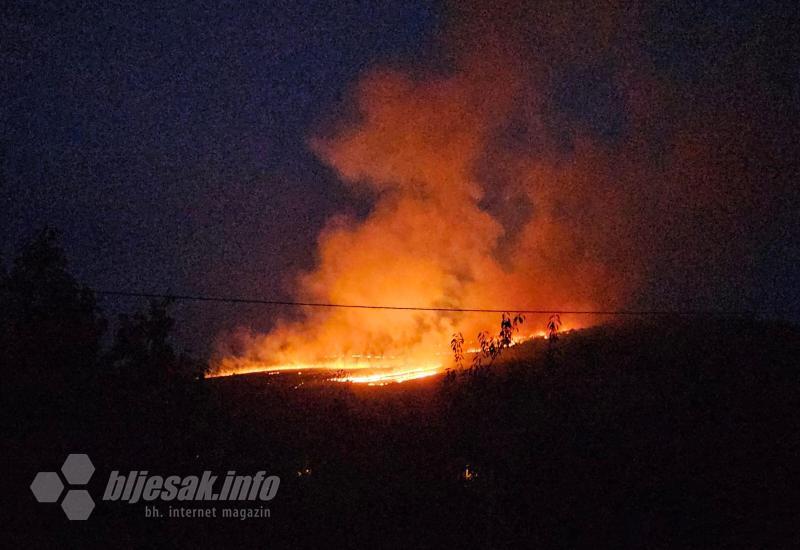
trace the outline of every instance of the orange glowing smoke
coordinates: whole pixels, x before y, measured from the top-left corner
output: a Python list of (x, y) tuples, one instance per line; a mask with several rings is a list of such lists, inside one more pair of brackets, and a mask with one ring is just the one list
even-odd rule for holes
[[(610, 296), (611, 285), (597, 282), (609, 276), (606, 268), (575, 236), (577, 228), (559, 218), (562, 205), (555, 185), (562, 187), (565, 179), (574, 180), (567, 169), (539, 162), (529, 164), (524, 158), (504, 160), (503, 170), (516, 170), (516, 181), (506, 189), (510, 200), (535, 204), (535, 214), (511, 225), (501, 211), (485, 207), (486, 183), (476, 175), (476, 165), (488, 160), (492, 137), (505, 123), (514, 106), (520, 85), (514, 75), (483, 62), (470, 63), (454, 75), (418, 79), (397, 70), (375, 70), (363, 77), (353, 94), (361, 118), (341, 124), (327, 137), (313, 137), (310, 147), (357, 192), (371, 193), (376, 204), (363, 221), (340, 215), (331, 219), (320, 236), (317, 268), (297, 278), (296, 297), (309, 302), (463, 308), (521, 308), (531, 305), (541, 308), (589, 309)], [(236, 347), (244, 353), (222, 355), (216, 369), (221, 374), (259, 370), (321, 368), (356, 371), (366, 367), (351, 356), (392, 356), (397, 359), (368, 362), (369, 369), (384, 369), (366, 376), (348, 375), (349, 380), (369, 383), (408, 379), (415, 374), (428, 375), (450, 364), (449, 343), (452, 333), (461, 331), (470, 340), (482, 329), (495, 330), (501, 316), (459, 313), (309, 309), (301, 320), (281, 320), (268, 335), (239, 334)], [(544, 319), (530, 319), (532, 333), (544, 327)]]
[[(484, 79), (475, 80), (462, 75), (419, 82), (398, 72), (378, 71), (363, 79), (356, 94), (363, 120), (339, 130), (333, 139), (312, 139), (312, 148), (353, 187), (376, 193), (375, 208), (363, 222), (341, 216), (331, 220), (319, 239), (319, 263), (317, 269), (300, 277), (297, 296), (305, 301), (351, 304), (381, 304), (424, 307), (491, 308), (528, 305), (591, 308), (596, 278), (604, 274), (603, 267), (589, 257), (574, 257), (568, 231), (562, 231), (545, 210), (527, 225), (512, 229), (521, 237), (509, 250), (504, 264), (497, 250), (505, 231), (502, 220), (481, 207), (482, 183), (471, 173), (497, 121), (502, 121), (508, 97), (486, 95)], [(499, 323), (499, 315), (340, 309), (308, 312), (304, 320), (279, 323), (269, 335), (248, 337), (245, 355), (222, 357), (219, 366), (220, 372), (241, 372), (257, 369), (309, 366), (350, 370), (362, 368), (357, 362), (341, 361), (354, 355), (395, 356), (397, 361), (372, 362), (370, 366), (403, 373), (395, 379), (408, 378), (408, 372), (432, 372), (449, 362), (441, 357), (454, 331), (474, 335)], [(376, 373), (367, 377), (350, 376), (350, 380), (371, 382), (389, 379)], [(554, 269), (555, 262), (569, 262), (569, 270)], [(531, 174), (531, 192), (537, 192), (536, 174)], [(559, 258), (555, 249), (568, 257)]]
[[(630, 44), (639, 24), (637, 10), (597, 7), (577, 15), (555, 3), (544, 10), (503, 3), (501, 7), (458, 8), (445, 37), (448, 71), (373, 69), (360, 79), (346, 104), (355, 107), (315, 133), (309, 146), (355, 192), (372, 198), (374, 206), (364, 220), (344, 215), (332, 217), (319, 237), (316, 268), (297, 277), (294, 295), (304, 302), (467, 308), (584, 310), (614, 308), (645, 280), (677, 261), (672, 281), (702, 272), (721, 249), (714, 242), (737, 247), (735, 215), (717, 208), (723, 198), (729, 205), (757, 203), (737, 183), (738, 165), (726, 170), (719, 155), (744, 155), (747, 143), (725, 112), (695, 109), (688, 120), (683, 97), (666, 79), (655, 80), (647, 56)], [(307, 309), (300, 317), (280, 319), (268, 335), (242, 332), (224, 342), (216, 367), (220, 374), (252, 370), (317, 368), (344, 369), (352, 381), (362, 381), (356, 371), (371, 371), (365, 382), (385, 381), (378, 372), (427, 373), (450, 363), (448, 346), (452, 333), (463, 332), (468, 350), (479, 330), (496, 330), (500, 315), (434, 312)], [(557, 109), (561, 74), (609, 74), (610, 96), (622, 106), (624, 128), (610, 141)], [(529, 317), (524, 328), (531, 334), (543, 330), (546, 318)], [(594, 322), (592, 318), (574, 317), (567, 320), (572, 329)], [(692, 230), (700, 216), (708, 222), (702, 232)], [(371, 356), (380, 360), (362, 361), (352, 356)]]

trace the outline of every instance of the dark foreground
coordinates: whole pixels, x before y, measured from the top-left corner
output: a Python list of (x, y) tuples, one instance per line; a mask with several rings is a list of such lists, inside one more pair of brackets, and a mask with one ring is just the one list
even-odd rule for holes
[[(21, 384), (8, 425), (10, 448), (5, 457), (6, 538), (26, 548), (72, 542), (84, 546), (143, 546), (155, 542), (181, 546), (338, 547), (353, 546), (379, 548), (551, 546), (676, 547), (790, 547), (800, 541), (799, 424), (800, 398), (800, 331), (786, 324), (733, 320), (706, 322), (664, 321), (605, 326), (564, 336), (553, 351), (542, 341), (516, 353), (517, 359), (482, 371), (382, 388), (311, 382), (295, 388), (298, 377), (255, 375), (182, 383), (136, 392), (102, 380), (55, 395)], [(200, 474), (204, 471), (252, 473), (263, 469), (282, 478), (269, 519), (145, 519), (145, 503), (99, 502), (110, 471), (144, 470), (165, 475)], [(57, 504), (35, 503), (28, 486), (38, 470), (57, 470), (66, 454), (88, 452), (98, 469), (88, 487), (99, 503), (87, 522), (67, 521)]]

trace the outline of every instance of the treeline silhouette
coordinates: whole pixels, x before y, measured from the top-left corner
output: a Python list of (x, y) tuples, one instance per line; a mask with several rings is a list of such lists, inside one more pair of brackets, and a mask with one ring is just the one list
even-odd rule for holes
[(112, 323), (105, 317), (91, 290), (71, 276), (55, 230), (48, 228), (39, 232), (31, 242), (21, 248), (11, 264), (0, 267), (0, 354), (3, 414), (0, 418), (8, 447), (5, 454), (6, 472), (14, 472), (2, 482), (21, 511), (6, 524), (10, 535), (37, 546), (49, 546), (51, 528), (63, 529), (55, 512), (36, 506), (28, 487), (37, 470), (57, 470), (68, 453), (87, 452), (99, 468), (110, 464), (118, 468), (145, 469), (158, 465), (180, 470), (197, 453), (205, 420), (212, 414), (201, 383), (206, 364), (178, 350), (171, 339), (175, 321), (168, 315), (168, 301), (149, 301), (142, 310), (122, 315)]
[[(170, 337), (174, 324), (165, 302), (149, 302), (144, 309), (108, 323), (91, 292), (71, 276), (53, 231), (47, 229), (23, 249), (2, 274), (0, 305), (6, 473), (4, 492), (15, 505), (4, 527), (9, 540), (22, 547), (47, 547), (68, 542), (81, 547), (218, 546), (418, 548), (593, 547), (792, 547), (799, 539), (797, 496), (800, 485), (800, 330), (790, 323), (744, 319), (664, 319), (610, 324), (511, 347), (502, 344), (515, 319), (500, 325), (501, 357), (459, 374), (379, 388), (327, 382), (309, 375), (255, 375), (202, 379), (203, 363), (180, 352)], [(270, 520), (146, 520), (141, 505), (100, 504), (85, 525), (67, 522), (56, 505), (37, 505), (27, 488), (37, 471), (58, 469), (67, 453), (88, 452), (98, 468), (89, 489), (98, 496), (110, 470), (146, 470), (163, 475), (267, 471), (282, 477)], [(557, 317), (548, 328), (558, 334)]]
[(166, 404), (177, 396), (195, 392), (205, 367), (201, 362), (175, 350), (171, 337), (174, 321), (167, 313), (168, 301), (151, 301), (145, 310), (118, 317), (114, 334), (108, 334), (110, 324), (99, 307), (92, 290), (81, 284), (69, 273), (64, 252), (58, 244), (56, 230), (46, 228), (21, 250), (8, 270), (2, 273), (0, 281), (0, 346), (3, 360), (4, 402), (14, 414), (5, 417), (9, 430), (22, 432), (52, 424), (60, 419), (90, 421), (107, 414), (110, 402), (131, 405), (146, 399), (162, 399)]

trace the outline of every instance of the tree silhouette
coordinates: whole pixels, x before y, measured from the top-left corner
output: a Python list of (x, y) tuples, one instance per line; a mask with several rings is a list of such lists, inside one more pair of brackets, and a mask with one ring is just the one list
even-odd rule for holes
[(555, 362), (557, 354), (557, 350), (556, 345), (559, 339), (559, 332), (561, 325), (560, 315), (556, 313), (550, 316), (546, 326), (548, 342), (547, 357), (547, 365), (551, 367), (555, 366)]
[(54, 229), (46, 228), (37, 234), (33, 241), (22, 249), (8, 274), (3, 277), (0, 298), (0, 346), (7, 366), (18, 383), (58, 384), (76, 381), (84, 383), (97, 367), (101, 341), (107, 325), (97, 306), (94, 295), (90, 289), (79, 284), (67, 270), (66, 256), (58, 244), (58, 234)]
[(452, 337), (450, 344), (450, 346), (454, 356), (454, 362), (460, 369), (463, 365), (463, 361), (464, 357), (463, 346), (465, 341), (463, 335), (460, 333), (455, 333)]
[(548, 322), (546, 326), (548, 339), (552, 343), (558, 342), (558, 335), (560, 328), (561, 324), (560, 315), (557, 313), (550, 315)]
[[(479, 332), (477, 336), (479, 351), (473, 356), (472, 365), (473, 370), (485, 365), (487, 360), (489, 365), (502, 354), (503, 350), (513, 345), (513, 335), (519, 331), (519, 326), (524, 323), (525, 317), (519, 313), (512, 317), (509, 313), (503, 313), (501, 317), (500, 329), (497, 336), (492, 336), (486, 331)], [(464, 340), (462, 333), (456, 333), (451, 340), (450, 344), (454, 357), (454, 361), (457, 366), (462, 367), (464, 356), (463, 348)]]
[(174, 319), (169, 316), (168, 308), (171, 304), (171, 300), (151, 300), (146, 310), (130, 315), (124, 314), (119, 317), (119, 326), (116, 332), (114, 342), (107, 357), (112, 373), (126, 383), (135, 386), (152, 386), (180, 380), (184, 382), (202, 375), (204, 368), (187, 355), (175, 352), (170, 337), (175, 325)]
[(0, 363), (3, 367), (2, 397), (4, 405), (14, 412), (14, 417), (3, 415), (3, 420), (25, 418), (27, 422), (9, 422), (7, 428), (11, 432), (45, 426), (57, 421), (64, 423), (68, 417), (82, 424), (94, 411), (100, 351), (106, 323), (97, 306), (93, 293), (77, 282), (67, 270), (66, 256), (58, 244), (58, 236), (55, 230), (47, 228), (38, 233), (31, 243), (22, 249), (0, 285)]

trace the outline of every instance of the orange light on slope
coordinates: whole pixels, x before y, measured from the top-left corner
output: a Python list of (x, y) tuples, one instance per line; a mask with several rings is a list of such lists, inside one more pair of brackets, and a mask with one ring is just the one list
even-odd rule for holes
[(388, 372), (381, 372), (363, 375), (345, 375), (344, 377), (331, 379), (334, 381), (341, 382), (364, 383), (370, 385), (385, 385), (391, 383), (401, 383), (407, 381), (430, 377), (440, 373), (442, 369), (440, 365), (431, 365), (406, 370), (400, 369), (392, 369)]
[[(385, 385), (389, 383), (398, 383), (431, 376), (443, 371), (442, 365), (438, 363), (431, 363), (414, 367), (392, 365), (386, 363), (380, 364), (381, 358), (369, 356), (365, 362), (363, 355), (352, 355), (357, 361), (346, 361), (342, 359), (316, 363), (301, 363), (278, 365), (266, 365), (259, 363), (251, 365), (239, 366), (236, 370), (219, 372), (207, 374), (205, 378), (214, 378), (244, 374), (263, 373), (271, 375), (289, 372), (296, 372), (301, 375), (303, 371), (326, 371), (339, 373), (343, 371), (344, 375), (328, 379), (337, 382), (346, 382), (361, 383), (371, 385)], [(354, 372), (369, 370), (368, 374), (355, 375)]]

